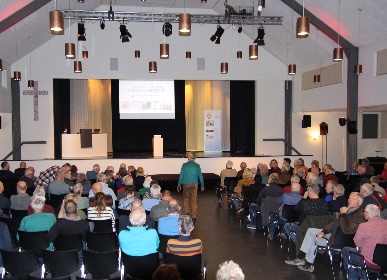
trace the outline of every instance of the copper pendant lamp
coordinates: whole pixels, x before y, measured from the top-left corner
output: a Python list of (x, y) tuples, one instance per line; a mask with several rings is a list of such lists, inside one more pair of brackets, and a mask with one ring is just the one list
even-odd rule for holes
[(237, 59), (242, 59), (242, 51), (237, 51)]
[(187, 13), (183, 13), (179, 15), (179, 35), (189, 35), (191, 31), (191, 14)]
[(149, 64), (149, 73), (157, 73), (157, 62), (155, 61), (150, 61)]
[(135, 58), (140, 58), (140, 50), (135, 50)]
[(295, 75), (296, 73), (296, 64), (289, 64), (288, 67), (288, 75)]
[(82, 62), (80, 61), (74, 61), (74, 73), (82, 73)]
[(258, 45), (254, 44), (253, 45), (249, 45), (249, 60), (257, 60), (258, 58)]
[(191, 51), (186, 51), (186, 59), (191, 59)]
[(73, 43), (65, 43), (65, 55), (67, 59), (74, 59), (75, 57), (75, 44)]
[(320, 83), (321, 79), (321, 77), (318, 73), (318, 75), (314, 75), (314, 83)]
[(169, 44), (165, 43), (161, 43), (163, 44), (160, 44), (160, 58), (163, 59), (169, 59)]
[(57, 10), (53, 10), (55, 11), (50, 11), (49, 15), (50, 19), (50, 26), (51, 34), (57, 35), (62, 33), (64, 29), (64, 17), (62, 12)]
[(14, 71), (14, 80), (16, 81), (20, 81), (21, 79), (21, 72), (19, 71)]
[(228, 63), (226, 62), (222, 62), (221, 65), (221, 74), (227, 74), (228, 72)]
[(34, 80), (28, 80), (28, 88), (34, 88)]

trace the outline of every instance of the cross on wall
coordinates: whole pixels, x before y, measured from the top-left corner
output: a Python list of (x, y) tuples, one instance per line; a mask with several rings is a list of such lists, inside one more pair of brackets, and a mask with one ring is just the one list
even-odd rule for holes
[(34, 81), (34, 86), (33, 90), (25, 90), (23, 91), (23, 95), (33, 95), (34, 97), (34, 121), (39, 121), (39, 108), (38, 103), (39, 105), (38, 99), (39, 95), (48, 95), (48, 91), (39, 91), (38, 88), (38, 81)]

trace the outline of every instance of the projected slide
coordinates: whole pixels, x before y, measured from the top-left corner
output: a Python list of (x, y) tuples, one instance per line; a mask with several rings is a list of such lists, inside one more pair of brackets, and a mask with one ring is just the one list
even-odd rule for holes
[(174, 85), (174, 81), (141, 81), (119, 80), (119, 111), (121, 119), (175, 119), (175, 114)]

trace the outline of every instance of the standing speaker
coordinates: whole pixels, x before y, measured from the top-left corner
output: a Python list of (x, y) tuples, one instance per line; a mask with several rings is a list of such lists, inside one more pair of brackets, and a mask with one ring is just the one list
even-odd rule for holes
[(303, 128), (311, 127), (311, 115), (303, 115), (302, 125), (302, 129)]
[(349, 134), (357, 134), (357, 121), (348, 121), (347, 124), (347, 130)]

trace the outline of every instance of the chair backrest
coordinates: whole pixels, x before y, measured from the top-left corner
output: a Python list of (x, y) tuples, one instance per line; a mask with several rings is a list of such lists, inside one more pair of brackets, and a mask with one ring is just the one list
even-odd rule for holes
[(387, 272), (387, 244), (376, 244), (373, 257), (373, 262), (381, 267), (381, 273), (383, 274)]
[(181, 279), (187, 280), (196, 279), (201, 276), (201, 259), (202, 255), (198, 254), (193, 256), (180, 256), (168, 253), (164, 253), (164, 264), (176, 264), (179, 271), (181, 275)]
[(94, 224), (94, 232), (113, 232), (112, 224), (112, 220), (111, 219), (103, 220), (98, 220), (86, 219), (90, 222), (93, 222)]
[(47, 240), (47, 235), (48, 231), (32, 232), (19, 231), (21, 230), (18, 231), (19, 236), (20, 246), (22, 250), (37, 250), (39, 257), (41, 254), (41, 250), (43, 250), (49, 247), (49, 244)]
[(162, 253), (166, 252), (167, 244), (169, 239), (175, 239), (179, 237), (178, 235), (176, 236), (170, 236), (161, 234), (157, 234), (159, 235), (160, 244), (159, 242), (158, 252)]
[(46, 200), (46, 204), (51, 205), (55, 211), (56, 214), (59, 215), (57, 214), (61, 211), (60, 210), (62, 203), (63, 200)]
[(107, 252), (96, 252), (84, 250), (82, 252), (83, 257), (83, 261), (85, 272), (92, 274), (92, 279), (106, 279), (110, 278), (110, 275), (117, 271), (119, 267), (119, 263), (118, 259), (119, 255), (118, 250)]
[(117, 208), (118, 209), (116, 209), (119, 216), (123, 215), (128, 216), (129, 216), (131, 211), (129, 210), (125, 210)]
[(1, 222), (5, 223), (8, 227), (8, 228), (10, 235), (13, 248), (17, 246), (17, 237), (16, 239), (18, 229), (19, 229), (22, 218), (0, 218), (0, 222)]
[(80, 234), (74, 235), (70, 235), (58, 234), (54, 241), (54, 246), (55, 250), (60, 251), (67, 251), (74, 250), (81, 251), (83, 247), (82, 235)]
[(55, 201), (60, 201), (62, 202), (64, 198), (66, 195), (66, 194), (57, 195), (53, 194), (50, 194), (50, 200)]
[(21, 210), (9, 209), (11, 210), (12, 218), (25, 218), (23, 217), (27, 216), (28, 212), (28, 210)]
[[(71, 276), (64, 276), (62, 277), (52, 277), (46, 279), (55, 280), (71, 280)], [(37, 276), (29, 275), (28, 277), (27, 275), (27, 280), (40, 280), (41, 278)], [(80, 280), (83, 279), (82, 277)], [(12, 280), (11, 278), (10, 280)]]
[(155, 253), (143, 256), (131, 256), (127, 255), (122, 251), (122, 262), (124, 266), (124, 270), (125, 274), (129, 274), (132, 278), (146, 280), (152, 280), (152, 275), (159, 265), (159, 253)]
[(3, 266), (7, 272), (11, 273), (12, 276), (19, 276), (25, 279), (27, 275), (36, 270), (39, 269), (38, 256), (36, 250), (32, 250), (19, 252), (13, 251), (7, 251), (1, 250), (2, 259), (3, 263)]
[(224, 186), (226, 186), (228, 190), (233, 191), (238, 182), (237, 177), (225, 177), (224, 182)]
[(68, 276), (79, 269), (79, 262), (78, 253), (76, 250), (66, 251), (55, 251), (43, 250), (43, 264), (44, 262), (46, 272), (50, 272), (53, 279), (54, 278), (63, 277)]
[(100, 233), (102, 232), (86, 232), (86, 241), (88, 249), (97, 252), (106, 252), (116, 250), (118, 246), (117, 237), (116, 233), (114, 232)]
[(299, 213), (296, 213), (294, 210), (295, 205), (292, 205), (284, 204), (282, 210), (282, 217), (287, 220), (288, 223), (292, 223), (297, 222), (299, 217)]

